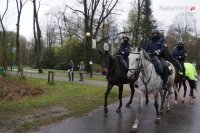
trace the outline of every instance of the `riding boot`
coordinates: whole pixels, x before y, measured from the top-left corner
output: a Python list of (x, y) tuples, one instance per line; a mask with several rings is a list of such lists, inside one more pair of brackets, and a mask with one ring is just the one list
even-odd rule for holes
[(183, 77), (183, 81), (187, 80), (186, 79), (185, 74), (185, 70), (184, 63), (181, 64), (182, 66)]
[(127, 63), (123, 58), (123, 62), (122, 60), (123, 64), (125, 73), (127, 74), (128, 70), (128, 64)]
[(167, 68), (164, 68), (163, 74), (162, 78), (163, 76), (163, 88), (164, 90), (168, 90), (167, 82), (168, 78), (168, 72)]

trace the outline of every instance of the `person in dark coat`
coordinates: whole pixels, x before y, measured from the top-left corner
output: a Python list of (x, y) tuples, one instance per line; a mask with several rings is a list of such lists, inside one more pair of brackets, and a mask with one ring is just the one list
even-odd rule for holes
[(131, 47), (129, 43), (129, 38), (126, 36), (124, 36), (123, 39), (123, 43), (121, 43), (120, 48), (118, 50), (117, 55), (121, 55), (124, 60), (123, 64), (125, 68), (125, 72), (127, 73), (128, 72), (128, 68), (129, 62), (128, 57), (130, 53), (131, 48), (129, 47)]
[(69, 77), (69, 81), (73, 81), (74, 73), (73, 74), (74, 69), (74, 65), (72, 60), (71, 59), (67, 66), (68, 76)]
[(153, 57), (155, 57), (159, 59), (158, 62), (159, 60), (162, 65), (162, 67), (163, 73), (162, 71), (161, 77), (163, 80), (163, 89), (167, 90), (167, 86), (168, 74), (168, 66), (165, 59), (165, 54), (166, 46), (164, 38), (160, 36), (160, 34), (159, 30), (155, 29), (153, 29), (152, 32), (152, 40), (148, 43), (146, 47), (144, 48), (147, 53), (148, 53)]
[(187, 52), (185, 48), (184, 47), (184, 43), (181, 41), (179, 41), (178, 44), (178, 46), (174, 48), (172, 55), (174, 59), (175, 59), (179, 62), (177, 63), (180, 63), (180, 68), (183, 73), (183, 77), (185, 78), (185, 69), (184, 65), (185, 59), (187, 56)]

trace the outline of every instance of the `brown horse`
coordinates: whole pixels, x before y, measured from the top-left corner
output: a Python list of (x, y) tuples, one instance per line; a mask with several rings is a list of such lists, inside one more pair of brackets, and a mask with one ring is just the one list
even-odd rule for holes
[[(167, 61), (171, 62), (175, 68), (176, 72), (174, 83), (174, 87), (173, 85), (175, 97), (176, 103), (178, 99), (178, 93), (180, 90), (181, 85), (183, 85), (184, 89), (184, 93), (183, 96), (185, 99), (187, 88), (186, 83), (186, 79), (188, 81), (190, 88), (190, 93), (189, 95), (194, 99), (195, 97), (193, 91), (195, 88), (196, 90), (196, 82), (192, 80), (188, 79), (190, 78), (186, 76), (184, 80), (183, 76), (178, 72), (180, 71), (179, 68), (177, 61), (175, 61), (171, 55), (167, 49), (165, 55)], [(183, 101), (184, 103), (184, 100)]]
[(134, 86), (134, 84), (137, 79), (139, 75), (139, 71), (135, 76), (136, 77), (132, 79), (128, 79), (126, 78), (126, 74), (124, 71), (120, 62), (120, 57), (118, 56), (111, 56), (106, 50), (103, 54), (100, 50), (99, 52), (101, 56), (101, 73), (104, 75), (106, 75), (107, 81), (107, 89), (105, 93), (104, 110), (105, 114), (106, 113), (108, 112), (107, 105), (107, 100), (108, 96), (114, 85), (118, 86), (119, 90), (119, 99), (120, 103), (118, 108), (117, 108), (116, 112), (121, 112), (122, 102), (123, 84), (129, 84), (131, 90), (131, 94), (129, 102), (126, 105), (126, 107), (129, 107), (132, 102), (133, 96), (135, 91)]
[[(195, 89), (196, 91), (196, 81), (195, 80), (191, 80), (190, 78), (186, 76), (184, 81), (183, 77), (181, 81), (180, 79), (178, 90), (178, 92), (179, 92), (182, 85), (183, 85), (184, 91), (183, 96), (185, 100), (187, 89), (186, 81), (188, 81), (189, 87), (190, 87), (190, 91), (189, 96), (193, 99), (195, 99), (194, 92)], [(181, 101), (184, 102), (184, 100)]]
[(179, 99), (178, 94), (178, 87), (179, 83), (183, 80), (181, 75), (179, 73), (179, 67), (177, 63), (173, 58), (171, 54), (169, 53), (168, 48), (165, 53), (165, 59), (171, 63), (172, 63), (172, 64), (174, 67), (176, 72), (174, 81), (174, 85), (173, 85), (175, 97), (175, 101), (177, 104), (178, 97)]

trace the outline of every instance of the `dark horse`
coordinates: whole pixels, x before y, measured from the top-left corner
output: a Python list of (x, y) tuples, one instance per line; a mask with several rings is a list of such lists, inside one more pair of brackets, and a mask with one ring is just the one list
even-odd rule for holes
[(99, 52), (101, 56), (101, 73), (106, 76), (108, 82), (107, 85), (107, 89), (105, 93), (104, 110), (106, 114), (108, 112), (107, 105), (107, 100), (108, 96), (114, 85), (118, 86), (119, 90), (119, 102), (120, 100), (119, 106), (116, 111), (117, 112), (121, 112), (122, 102), (123, 84), (129, 83), (129, 84), (131, 91), (131, 96), (129, 101), (126, 105), (126, 107), (129, 107), (132, 102), (133, 96), (135, 91), (134, 86), (134, 84), (137, 79), (139, 75), (139, 73), (135, 75), (135, 78), (133, 79), (126, 79), (126, 74), (124, 71), (120, 62), (120, 56), (111, 56), (106, 50), (103, 54), (100, 50)]
[(187, 87), (185, 81), (186, 83), (186, 80), (189, 82), (190, 90), (190, 96), (193, 98), (195, 98), (193, 92), (194, 88), (196, 88), (196, 82), (192, 80), (190, 80), (186, 75), (186, 79), (182, 79), (184, 78), (183, 77), (179, 72), (180, 71), (179, 66), (177, 62), (178, 61), (175, 61), (167, 49), (165, 55), (166, 60), (172, 63), (175, 68), (176, 72), (174, 83), (173, 87), (174, 89), (175, 99), (177, 102), (178, 98), (178, 93), (182, 84), (184, 87), (184, 93), (183, 97), (187, 96), (186, 95)]
[[(188, 81), (190, 89), (190, 91), (189, 96), (194, 99), (195, 99), (194, 93), (194, 89), (196, 89), (196, 81), (192, 80), (188, 77), (186, 76), (184, 81), (183, 77), (182, 80), (180, 80), (178, 89), (178, 93), (179, 92), (182, 85), (183, 85), (184, 91), (183, 95), (184, 99), (186, 96), (187, 88), (186, 81)], [(181, 101), (184, 102), (184, 101), (185, 100)]]
[(179, 67), (177, 63), (173, 58), (171, 54), (169, 53), (168, 48), (165, 53), (165, 59), (171, 63), (172, 63), (172, 64), (174, 67), (176, 72), (173, 86), (174, 89), (175, 99), (177, 103), (178, 95), (178, 86), (180, 82), (181, 80), (182, 82), (182, 77), (179, 73)]

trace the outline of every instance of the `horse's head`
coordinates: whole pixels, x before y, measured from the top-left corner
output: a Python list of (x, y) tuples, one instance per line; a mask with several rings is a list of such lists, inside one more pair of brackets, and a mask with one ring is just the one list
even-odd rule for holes
[(101, 57), (101, 72), (104, 76), (105, 75), (108, 73), (108, 70), (110, 62), (110, 56), (108, 52), (109, 51), (105, 51), (103, 54), (100, 50), (99, 53)]
[(135, 47), (136, 48), (132, 48), (128, 58), (129, 58), (129, 70), (127, 74), (127, 77), (132, 79), (137, 77), (140, 71), (141, 59), (141, 48)]

